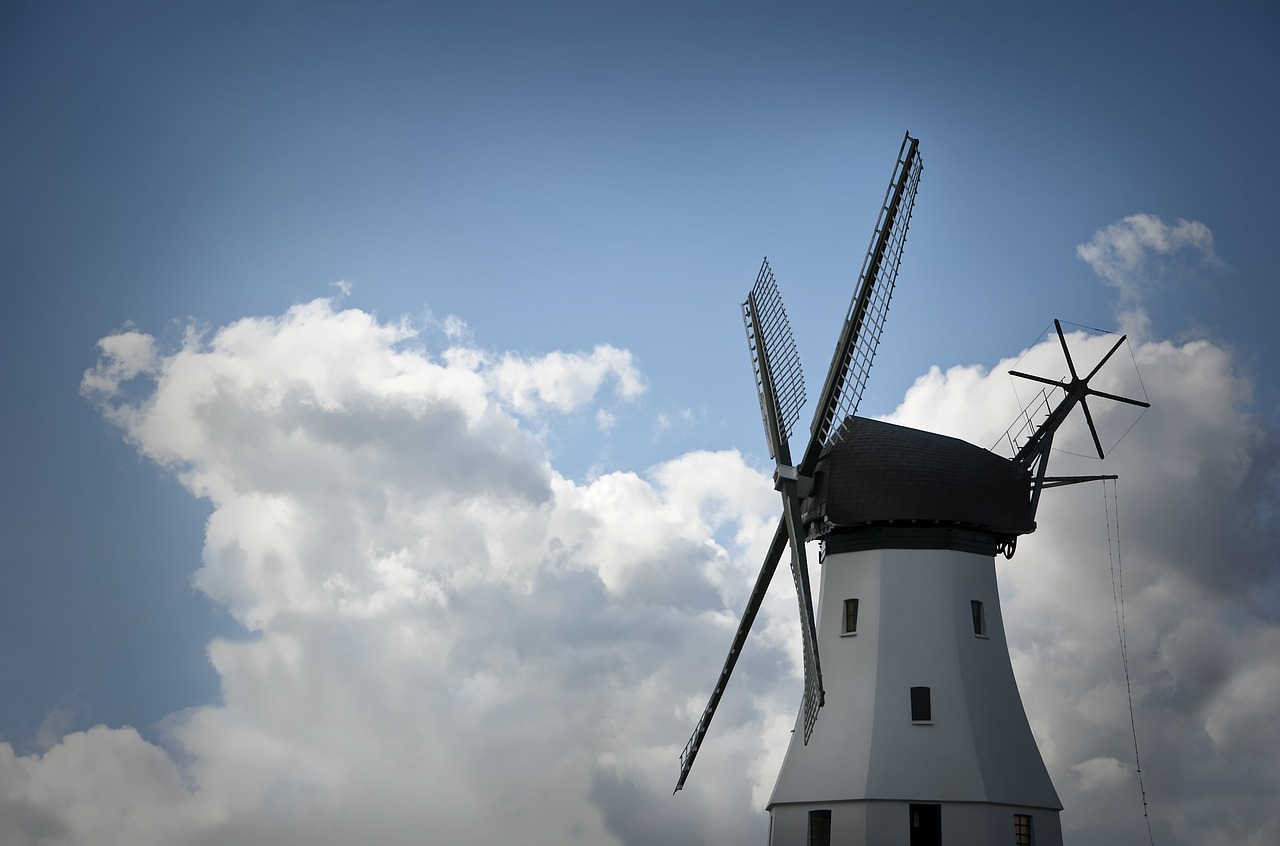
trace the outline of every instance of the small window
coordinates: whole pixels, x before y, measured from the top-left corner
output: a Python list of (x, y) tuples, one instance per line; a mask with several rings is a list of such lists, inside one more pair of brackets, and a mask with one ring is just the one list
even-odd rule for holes
[(942, 846), (942, 806), (938, 804), (910, 804), (909, 809), (911, 825), (909, 842), (910, 846)]
[(931, 688), (922, 686), (910, 688), (911, 712), (911, 722), (931, 722)]
[(984, 607), (983, 601), (971, 600), (971, 609), (974, 635), (987, 637), (987, 631)]
[(844, 599), (844, 615), (843, 634), (855, 634), (857, 630), (859, 600), (856, 598)]
[(815, 810), (809, 812), (809, 836), (808, 840), (809, 846), (831, 846), (831, 810)]
[(1033, 846), (1032, 816), (1023, 814), (1014, 814), (1014, 823), (1015, 846)]

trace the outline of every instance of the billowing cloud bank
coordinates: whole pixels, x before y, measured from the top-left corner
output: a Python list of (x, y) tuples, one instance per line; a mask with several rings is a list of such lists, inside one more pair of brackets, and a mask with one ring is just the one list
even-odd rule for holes
[[(594, 413), (645, 389), (628, 353), (611, 347), (532, 359), (486, 353), (457, 344), (432, 354), (411, 329), (321, 298), (272, 319), (244, 319), (163, 355), (151, 338), (134, 330), (102, 339), (100, 363), (85, 375), (83, 390), (144, 454), (212, 504), (197, 587), (228, 606), (252, 636), (210, 644), (209, 656), (222, 680), (223, 702), (171, 718), (162, 750), (125, 728), (70, 735), (41, 757), (0, 761), (0, 790), (28, 840), (47, 830), (71, 843), (420, 843), (426, 831), (434, 843), (600, 843), (751, 830), (734, 812), (765, 776), (752, 770), (758, 747), (708, 758), (708, 778), (734, 788), (709, 816), (655, 806), (674, 776), (672, 766), (734, 619), (725, 609), (740, 605), (774, 497), (769, 482), (733, 452), (687, 454), (640, 475), (616, 472), (579, 485), (556, 474), (531, 429), (547, 413)], [(724, 728), (758, 738), (779, 707), (744, 703)], [(758, 661), (770, 687), (791, 671), (784, 640), (764, 638)]]
[[(581, 484), (558, 475), (530, 421), (545, 413), (597, 416), (645, 389), (628, 353), (611, 347), (533, 359), (487, 354), (459, 342), (434, 351), (410, 328), (320, 299), (273, 318), (244, 319), (168, 352), (136, 330), (106, 337), (82, 390), (140, 451), (212, 505), (196, 586), (226, 605), (248, 630), (244, 640), (212, 642), (208, 654), (222, 681), (222, 701), (170, 716), (159, 747), (125, 726), (68, 734), (41, 755), (19, 756), (0, 743), (0, 841), (7, 844), (702, 843), (760, 843), (768, 826), (762, 813), (799, 700), (793, 599), (779, 578), (685, 793), (670, 797), (678, 753), (704, 703), (767, 541), (777, 504), (769, 479), (733, 452), (685, 454), (642, 473), (612, 473)], [(1280, 730), (1273, 711), (1280, 694), (1275, 437), (1250, 416), (1249, 386), (1220, 346), (1146, 341), (1134, 353), (1154, 408), (1104, 465), (1118, 474), (1128, 656), (1144, 771), (1158, 842), (1196, 844), (1280, 843)], [(1091, 485), (1047, 492), (1038, 530), (1001, 569), (1005, 619), (1029, 716), (1064, 802), (1069, 841), (1127, 844), (1145, 839), (1112, 596), (1112, 567), (1100, 487)], [(1013, 411), (1005, 363), (932, 372), (915, 383), (895, 417), (902, 421), (994, 444)], [(1021, 367), (1051, 373), (1060, 355), (1055, 340), (1029, 352)], [(1071, 336), (1076, 360), (1091, 363), (1108, 341)], [(1092, 406), (1104, 432), (1124, 431), (1123, 409)], [(1055, 456), (1054, 472), (1103, 472), (1099, 464)]]

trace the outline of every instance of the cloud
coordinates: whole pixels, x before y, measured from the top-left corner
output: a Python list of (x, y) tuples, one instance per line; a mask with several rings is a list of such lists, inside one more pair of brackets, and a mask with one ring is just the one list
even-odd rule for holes
[(644, 379), (634, 364), (630, 352), (606, 344), (595, 347), (590, 354), (554, 352), (535, 358), (525, 358), (511, 353), (504, 355), (491, 374), (497, 393), (516, 411), (522, 414), (534, 413), (543, 405), (565, 414), (580, 409), (594, 397), (606, 379), (614, 379), (616, 396), (622, 400), (634, 400), (646, 391)]
[(122, 383), (130, 381), (141, 373), (152, 371), (158, 363), (154, 340), (151, 336), (137, 331), (127, 331), (105, 337), (97, 343), (101, 356), (99, 365), (85, 375), (81, 391), (90, 396), (108, 396), (118, 391)]
[[(39, 830), (64, 830), (67, 842), (140, 843), (419, 842), (423, 829), (454, 843), (632, 843), (652, 829), (636, 820), (636, 806), (669, 809), (677, 755), (699, 712), (768, 537), (777, 498), (768, 479), (733, 452), (687, 453), (641, 474), (615, 471), (578, 485), (550, 467), (543, 443), (514, 415), (544, 407), (586, 412), (609, 379), (624, 401), (644, 388), (628, 352), (606, 346), (533, 358), (497, 357), (459, 344), (431, 353), (413, 328), (324, 300), (298, 305), (279, 317), (241, 319), (206, 335), (189, 331), (180, 348), (161, 354), (144, 334), (107, 338), (81, 389), (144, 456), (169, 469), (211, 508), (197, 584), (246, 626), (245, 638), (210, 643), (208, 655), (221, 680), (222, 700), (169, 718), (162, 747), (146, 743), (132, 729), (100, 727), (64, 738), (41, 755), (0, 759), (0, 794), (31, 821), (12, 842), (35, 842)], [(736, 843), (760, 829), (761, 811), (742, 806), (761, 776), (753, 767), (765, 723), (784, 718), (793, 703), (744, 698), (717, 721), (730, 745), (709, 749), (699, 765), (716, 798), (667, 819), (691, 841)], [(741, 674), (768, 688), (798, 673), (784, 622), (795, 615), (784, 591), (762, 613), (762, 633)], [(83, 754), (165, 763), (97, 786), (90, 772), (71, 780), (59, 763), (73, 746)], [(7, 769), (48, 775), (50, 792), (5, 791)], [(118, 808), (118, 819), (82, 816), (81, 808)]]
[(453, 341), (462, 341), (470, 336), (470, 330), (466, 323), (460, 318), (453, 315), (448, 315), (443, 322), (443, 330), (447, 338)]
[[(81, 389), (142, 455), (170, 471), (211, 508), (196, 584), (244, 623), (244, 637), (211, 642), (207, 653), (222, 683), (220, 700), (167, 718), (157, 745), (125, 726), (48, 737), (48, 748), (24, 757), (0, 743), (0, 839), (9, 844), (420, 843), (423, 830), (448, 843), (737, 844), (765, 836), (764, 810), (801, 694), (794, 600), (785, 577), (774, 584), (685, 791), (671, 798), (678, 755), (703, 706), (777, 518), (771, 481), (734, 451), (685, 453), (644, 472), (613, 472), (578, 483), (556, 472), (521, 407), (593, 415), (594, 396), (612, 380), (621, 399), (644, 383), (627, 353), (611, 348), (532, 359), (493, 355), (460, 343), (433, 352), (411, 326), (317, 299), (274, 317), (245, 318), (162, 352), (148, 335), (132, 330), (105, 338)], [(1221, 347), (1148, 341), (1134, 351), (1155, 408), (1105, 464), (1119, 474), (1122, 568), (1130, 672), (1146, 786), (1161, 843), (1275, 843), (1280, 743), (1267, 707), (1280, 696), (1276, 555), (1277, 455), (1275, 434), (1250, 413), (1250, 389)], [(1028, 714), (1067, 810), (1063, 817), (1070, 842), (1131, 843), (1142, 827), (1111, 585), (1111, 559), (1100, 489), (1087, 485), (1046, 493), (1037, 530), (1000, 569), (1004, 618)], [(908, 391), (895, 419), (993, 444), (1017, 409), (1001, 364), (930, 371)], [(1061, 360), (1055, 340), (1027, 352), (1026, 370)], [(1072, 353), (1091, 361), (1109, 341), (1072, 334)], [(1098, 463), (1055, 453), (1053, 472), (1098, 471)], [(1109, 431), (1124, 408), (1099, 402), (1094, 417)]]
[(1121, 787), (1131, 788), (1134, 780), (1134, 770), (1114, 757), (1107, 756), (1094, 758), (1071, 766), (1071, 770), (1079, 776), (1079, 789), (1086, 792), (1101, 790), (1114, 790)]
[(1171, 225), (1152, 214), (1140, 213), (1128, 216), (1095, 232), (1089, 242), (1076, 246), (1077, 255), (1119, 292), (1121, 324), (1124, 332), (1140, 338), (1148, 337), (1150, 329), (1145, 300), (1171, 267), (1168, 260), (1185, 251), (1199, 253), (1202, 267), (1220, 268), (1225, 266), (1215, 253), (1212, 231), (1202, 222), (1179, 219)]

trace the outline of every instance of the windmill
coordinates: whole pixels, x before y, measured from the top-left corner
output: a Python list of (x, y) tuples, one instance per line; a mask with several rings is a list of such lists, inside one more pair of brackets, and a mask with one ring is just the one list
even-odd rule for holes
[[(1072, 376), (1066, 383), (1017, 373), (1065, 392), (1010, 460), (964, 441), (856, 416), (894, 287), (922, 167), (917, 140), (906, 134), (816, 408), (800, 463), (793, 464), (788, 441), (806, 396), (798, 355), (772, 271), (766, 258), (742, 310), (782, 514), (713, 692), (683, 752), (676, 792), (683, 788), (782, 555), (789, 551), (803, 646), (804, 694), (790, 745), (770, 801), (770, 846), (829, 846), (831, 842), (941, 844), (944, 820), (950, 844), (1000, 842), (1060, 844), (1059, 802), (1031, 733), (1012, 672), (999, 607), (994, 567), (997, 551), (1012, 557), (1018, 535), (1033, 532), (1041, 489), (1100, 477), (1049, 477), (1047, 469), (1054, 433), (1080, 404), (1101, 457), (1102, 450), (1086, 400), (1092, 396), (1145, 406), (1144, 402), (1094, 390), (1088, 383), (1124, 341), (1123, 337), (1086, 377), (1079, 378), (1058, 322), (1054, 321)], [(822, 580), (816, 615), (804, 542), (822, 541)]]

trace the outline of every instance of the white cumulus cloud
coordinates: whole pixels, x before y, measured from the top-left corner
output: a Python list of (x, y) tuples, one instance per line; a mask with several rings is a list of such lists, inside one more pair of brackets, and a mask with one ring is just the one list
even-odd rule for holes
[(566, 413), (579, 409), (592, 400), (606, 380), (613, 379), (617, 397), (622, 400), (634, 400), (646, 390), (644, 379), (634, 363), (630, 352), (606, 344), (595, 347), (590, 354), (555, 352), (529, 359), (512, 353), (504, 355), (491, 372), (496, 392), (518, 412), (524, 414), (532, 413), (544, 406)]
[(1145, 212), (1126, 217), (1095, 232), (1089, 242), (1076, 246), (1077, 255), (1119, 292), (1121, 324), (1124, 332), (1146, 338), (1150, 328), (1144, 302), (1169, 268), (1171, 259), (1183, 250), (1198, 253), (1203, 266), (1220, 268), (1223, 264), (1216, 254), (1211, 229), (1201, 222), (1179, 219), (1170, 225), (1157, 216)]
[[(554, 471), (541, 441), (513, 414), (541, 405), (588, 412), (593, 396), (611, 378), (620, 399), (637, 396), (644, 383), (627, 352), (603, 345), (589, 353), (499, 358), (459, 345), (432, 354), (406, 322), (385, 322), (322, 298), (269, 318), (245, 318), (206, 335), (190, 331), (179, 349), (160, 354), (146, 335), (104, 339), (98, 364), (85, 375), (82, 390), (144, 455), (170, 470), (211, 507), (197, 587), (226, 606), (247, 629), (245, 638), (212, 642), (207, 653), (222, 683), (222, 701), (170, 717), (161, 749), (122, 726), (66, 736), (40, 755), (0, 757), (0, 799), (22, 825), (7, 842), (37, 842), (41, 831), (57, 831), (68, 843), (419, 843), (423, 830), (454, 843), (738, 842), (760, 828), (762, 816), (741, 804), (766, 776), (753, 769), (767, 725), (788, 718), (791, 702), (744, 699), (717, 722), (729, 744), (708, 750), (699, 766), (716, 800), (670, 806), (676, 755), (692, 727), (767, 539), (776, 496), (769, 481), (734, 452), (691, 453), (641, 473), (614, 472), (579, 485)], [(790, 643), (765, 631), (742, 672), (771, 688), (797, 672)], [(73, 748), (135, 769), (97, 785), (90, 769), (72, 779), (61, 763)], [(762, 628), (795, 615), (783, 591), (762, 616)], [(41, 773), (50, 788), (33, 794), (18, 776)], [(114, 817), (89, 812), (111, 806)]]

